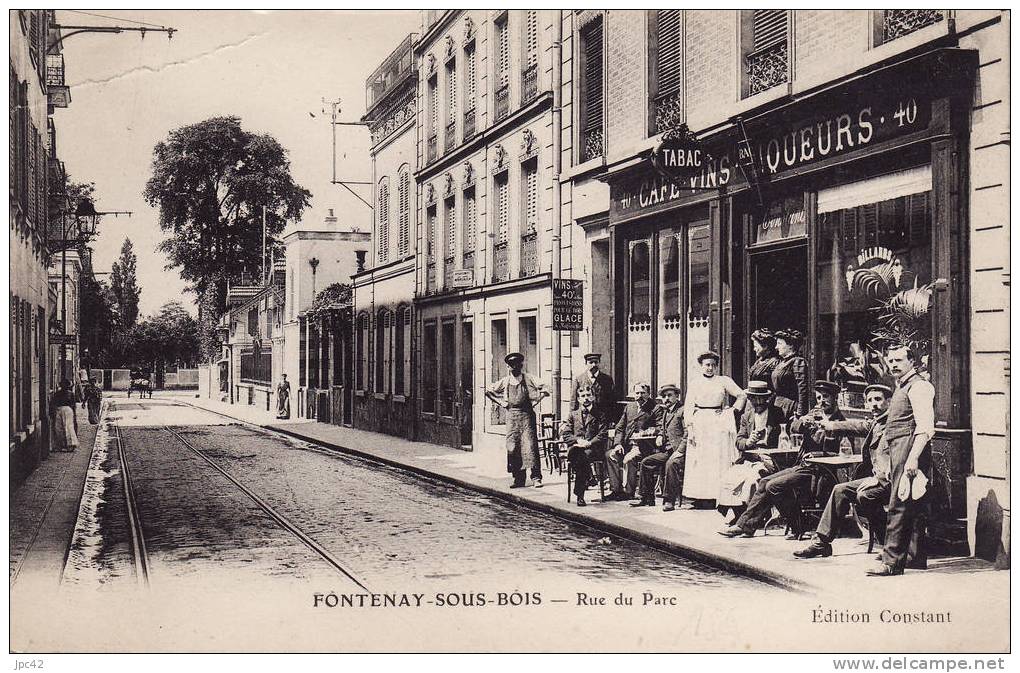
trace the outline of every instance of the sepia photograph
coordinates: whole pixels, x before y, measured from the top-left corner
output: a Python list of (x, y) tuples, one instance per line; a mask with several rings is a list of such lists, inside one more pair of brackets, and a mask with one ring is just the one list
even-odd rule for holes
[[(783, 670), (1004, 670), (1010, 642), (1010, 10), (977, 9), (421, 9), (9, 9), (9, 670), (57, 669), (62, 654), (608, 653), (753, 654), (741, 667), (785, 654)], [(117, 657), (89, 658), (88, 669), (110, 671)]]

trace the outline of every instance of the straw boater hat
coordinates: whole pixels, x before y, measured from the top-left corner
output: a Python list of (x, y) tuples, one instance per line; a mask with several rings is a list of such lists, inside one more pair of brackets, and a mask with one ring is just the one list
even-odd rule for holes
[(700, 354), (697, 358), (697, 362), (700, 364), (707, 359), (714, 359), (717, 364), (720, 362), (720, 357), (718, 353), (713, 351), (707, 351)]
[(758, 380), (749, 381), (748, 385), (744, 392), (749, 396), (762, 397), (767, 397), (772, 395), (774, 393), (766, 382)]
[(513, 352), (506, 355), (504, 359), (505, 363), (509, 365), (513, 364), (515, 361), (524, 362), (525, 356), (521, 353), (517, 352)]
[(830, 394), (834, 396), (838, 395), (841, 389), (838, 383), (826, 380), (817, 380), (814, 385), (814, 389), (817, 391)]
[(877, 390), (882, 392), (886, 398), (891, 397), (893, 393), (892, 389), (888, 386), (881, 384), (871, 384), (866, 387), (864, 392), (865, 396), (873, 390)]

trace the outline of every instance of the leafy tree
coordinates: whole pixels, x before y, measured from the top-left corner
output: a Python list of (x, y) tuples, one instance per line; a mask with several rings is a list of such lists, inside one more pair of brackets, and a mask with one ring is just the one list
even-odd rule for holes
[(160, 226), (168, 236), (158, 248), (167, 255), (167, 269), (177, 268), (199, 298), (199, 336), (204, 356), (212, 360), (219, 348), (215, 328), (219, 315), (225, 310), (227, 281), (245, 271), (257, 273), (262, 269), (262, 207), (266, 208), (267, 234), (272, 237), (281, 232), (287, 220), (299, 218), (311, 197), (310, 192), (293, 182), (286, 150), (272, 136), (245, 131), (238, 116), (214, 118), (175, 130), (154, 148), (152, 172), (143, 195), (149, 204), (160, 209)]
[(142, 365), (151, 365), (154, 371), (163, 371), (167, 365), (188, 366), (194, 365), (199, 359), (199, 348), (197, 323), (180, 302), (173, 301), (165, 304), (152, 316), (142, 320), (130, 330), (131, 356), (133, 364)]
[(124, 330), (130, 330), (136, 323), (138, 316), (138, 307), (141, 291), (137, 284), (136, 274), (137, 258), (133, 250), (133, 246), (129, 238), (125, 238), (118, 261), (113, 263), (111, 277), (111, 290), (115, 298), (120, 326)]

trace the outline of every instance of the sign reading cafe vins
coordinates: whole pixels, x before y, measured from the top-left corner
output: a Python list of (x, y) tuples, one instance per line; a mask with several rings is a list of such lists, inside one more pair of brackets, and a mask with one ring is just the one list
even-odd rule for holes
[[(789, 124), (773, 121), (748, 127), (754, 161), (764, 179), (817, 162), (859, 150), (927, 129), (931, 119), (931, 101), (927, 97), (904, 95), (886, 100), (867, 101), (865, 97), (848, 97), (844, 100), (860, 101), (858, 105), (815, 115)], [(694, 192), (723, 188), (740, 189), (748, 182), (738, 158), (737, 139), (732, 133), (721, 134), (719, 138), (699, 140), (684, 126), (667, 133), (651, 155), (655, 173), (646, 172), (633, 179), (621, 179), (611, 185), (611, 221), (620, 221), (668, 208), (672, 202), (691, 196)]]

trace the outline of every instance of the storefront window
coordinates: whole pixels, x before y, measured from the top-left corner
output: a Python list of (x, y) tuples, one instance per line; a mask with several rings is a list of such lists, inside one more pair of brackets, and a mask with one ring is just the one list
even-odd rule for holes
[[(932, 225), (930, 173), (904, 172), (913, 181), (900, 179), (899, 195), (890, 194), (882, 179), (874, 180), (873, 193), (881, 199), (863, 203), (867, 185), (861, 186), (859, 198), (847, 198), (833, 189), (831, 200), (826, 193), (820, 193), (816, 256), (817, 264), (817, 299), (816, 376), (838, 381), (846, 391), (842, 404), (852, 408), (863, 407), (863, 389), (869, 383), (881, 381), (891, 382), (882, 357), (882, 348), (893, 340), (911, 344), (926, 363), (931, 341), (931, 231)], [(927, 189), (918, 193), (902, 193), (911, 189)]]
[(709, 317), (710, 276), (711, 260), (710, 232), (708, 224), (689, 227), (688, 231), (689, 241), (689, 262), (690, 266), (688, 315), (689, 321), (689, 327), (707, 326)]
[(438, 351), (436, 322), (432, 321), (424, 323), (423, 332), (422, 375), (422, 411), (426, 413), (435, 413), (436, 409), (437, 387), (437, 372), (438, 368), (437, 355)]
[(630, 281), (631, 295), (630, 308), (631, 320), (648, 320), (650, 316), (650, 265), (649, 246), (647, 241), (639, 241), (632, 244), (630, 258)]
[[(490, 382), (496, 382), (506, 374), (504, 359), (507, 354), (507, 322), (504, 318), (491, 321), (491, 349)], [(497, 425), (506, 424), (506, 413), (504, 408), (495, 404), (490, 404), (491, 411), (490, 422)]]
[(668, 320), (680, 316), (680, 271), (679, 244), (676, 235), (667, 232), (660, 240), (662, 279), (661, 285), (662, 289), (662, 308), (661, 312), (664, 318)]
[(441, 398), (441, 408), (440, 412), (442, 416), (453, 417), (454, 396), (456, 381), (456, 360), (455, 323), (451, 320), (442, 322), (441, 335), (442, 349), (441, 353), (442, 365), (440, 372)]

